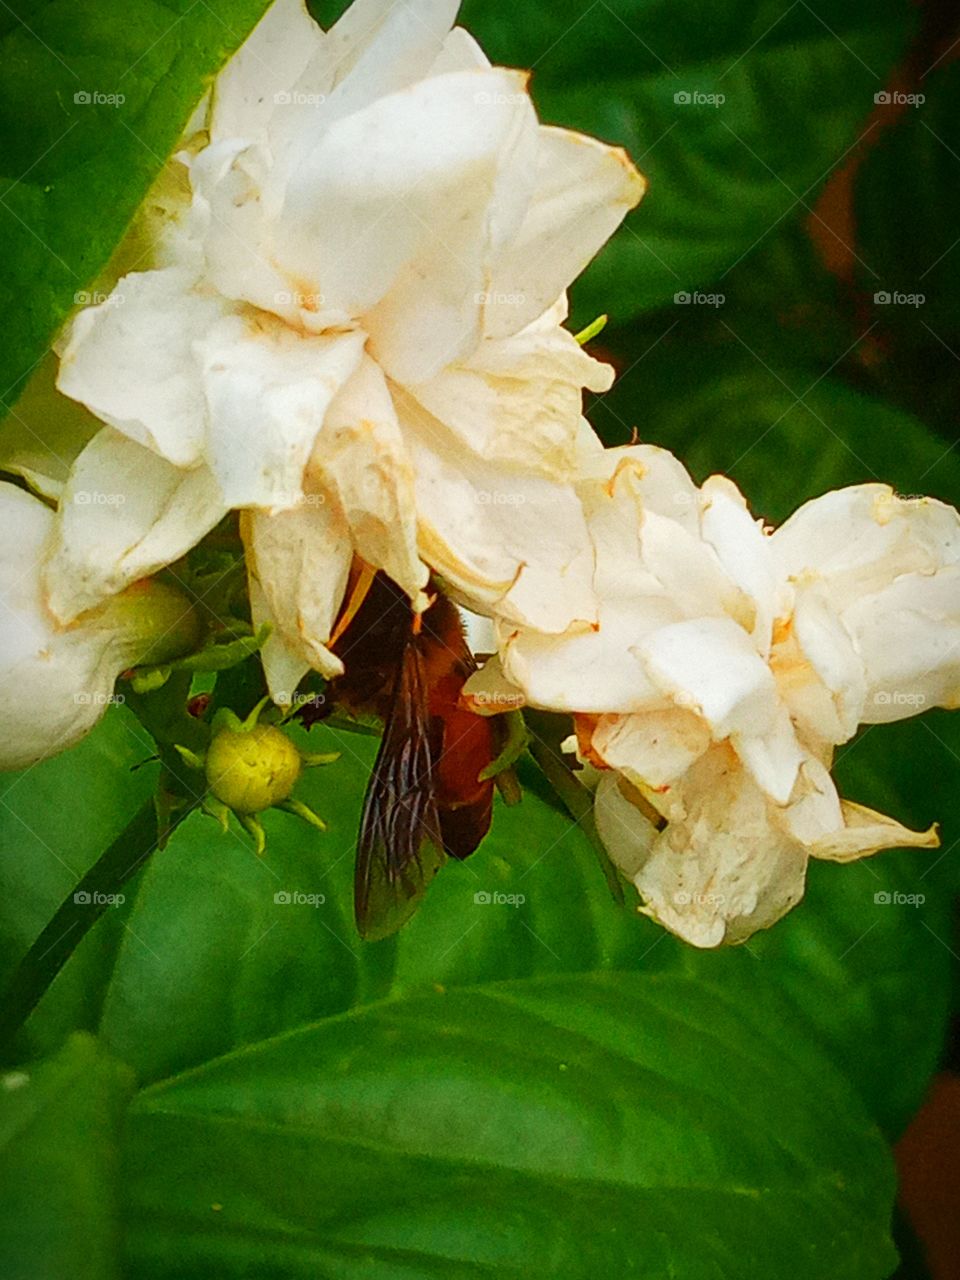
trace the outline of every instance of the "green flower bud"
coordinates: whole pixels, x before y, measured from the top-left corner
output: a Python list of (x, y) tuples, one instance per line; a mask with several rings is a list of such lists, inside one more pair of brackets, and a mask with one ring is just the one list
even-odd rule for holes
[(215, 733), (208, 750), (205, 763), (207, 782), (214, 797), (239, 815), (253, 815), (286, 801), (291, 794), (302, 770), (301, 756), (292, 741), (279, 729), (273, 726), (257, 724), (249, 728), (224, 727)]

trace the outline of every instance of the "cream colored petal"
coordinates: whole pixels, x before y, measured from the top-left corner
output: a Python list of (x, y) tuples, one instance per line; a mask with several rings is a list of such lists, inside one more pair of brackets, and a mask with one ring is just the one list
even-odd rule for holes
[(678, 611), (688, 618), (708, 617), (735, 621), (743, 631), (752, 633), (757, 624), (758, 612), (752, 597), (740, 589), (724, 570), (714, 550), (697, 534), (691, 534), (674, 519), (660, 515), (648, 507), (643, 507), (640, 528), (640, 554), (644, 568), (661, 584), (662, 589), (674, 602)]
[(558, 327), (548, 331), (532, 329), (503, 342), (486, 341), (466, 363), (448, 367), (436, 377), (415, 387), (411, 393), (428, 412), (447, 426), (467, 448), (483, 458), (530, 469), (563, 481), (573, 477), (581, 419), (583, 390), (606, 391), (612, 383), (612, 370), (589, 357), (569, 333)]
[(663, 792), (669, 790), (709, 748), (711, 741), (709, 730), (700, 718), (688, 711), (672, 708), (667, 710), (631, 715), (602, 715), (591, 736), (591, 749), (612, 769), (619, 771), (634, 785), (647, 791)]
[(270, 633), (260, 652), (266, 683), (272, 699), (278, 705), (284, 707), (291, 704), (293, 695), (304, 676), (312, 669), (312, 663), (303, 656), (304, 651), (299, 639), (288, 640), (277, 624), (270, 607), (265, 593), (251, 570), (252, 557), (248, 556), (248, 588), (252, 625), (257, 632), (265, 625), (270, 626)]
[(539, 129), (536, 187), (523, 225), (495, 263), (484, 320), (486, 332), (494, 338), (513, 335), (554, 303), (557, 297), (577, 278), (644, 194), (647, 185), (624, 151), (574, 132), (548, 127)]
[(469, 678), (462, 691), (462, 699), (469, 708), (479, 715), (490, 716), (521, 709), (525, 704), (523, 692), (505, 676), (498, 656), (492, 656), (483, 667)]
[(440, 52), (430, 68), (429, 75), (433, 76), (466, 70), (489, 68), (492, 64), (478, 43), (463, 27), (456, 27), (447, 36)]
[(531, 706), (549, 710), (595, 714), (639, 712), (670, 708), (670, 699), (650, 679), (632, 650), (628, 638), (633, 636), (634, 611), (621, 615), (613, 606), (604, 604), (602, 621), (598, 629), (579, 627), (561, 635), (549, 635), (529, 628), (512, 631), (509, 624), (502, 624), (501, 655), (507, 677), (522, 689)]
[(644, 639), (635, 650), (652, 681), (679, 706), (696, 712), (708, 722), (716, 740), (735, 733), (745, 736), (765, 735), (774, 729), (778, 706), (775, 683), (768, 667), (757, 654), (748, 636), (728, 618), (706, 618), (667, 626)]
[(355, 551), (368, 563), (386, 572), (420, 609), (426, 602), (423, 594), (430, 573), (417, 552), (417, 509), (410, 453), (402, 435), (391, 395), (380, 369), (365, 355), (356, 371), (331, 404), (323, 429), (316, 440), (310, 463), (310, 485), (316, 492), (335, 491), (350, 531)]
[(683, 466), (674, 455), (659, 447), (647, 445), (633, 445), (607, 449), (591, 449), (581, 457), (582, 497), (591, 515), (603, 495), (627, 500), (624, 509), (631, 524), (636, 524), (637, 512), (649, 512), (676, 522), (691, 536), (700, 536), (700, 492)]
[(930, 575), (910, 574), (902, 576), (883, 591), (863, 598), (844, 613), (844, 622), (851, 631), (865, 669), (868, 686), (861, 718), (864, 723), (887, 723), (912, 716), (936, 706), (954, 709), (960, 706), (960, 567), (950, 566)]
[(798, 783), (790, 804), (774, 816), (786, 832), (801, 844), (809, 848), (840, 828), (843, 821), (841, 803), (828, 767), (809, 755), (801, 767)]
[[(794, 693), (789, 702), (796, 720), (815, 736), (820, 736), (835, 745), (847, 741), (854, 735), (863, 715), (866, 686), (864, 663), (852, 633), (819, 588), (805, 588), (798, 591), (792, 623), (792, 633), (798, 650), (808, 662), (814, 676), (829, 696), (830, 708), (822, 707), (820, 691), (810, 687), (812, 681), (794, 680)], [(830, 727), (830, 717), (835, 718), (836, 726)]]
[(312, 59), (319, 55), (323, 38), (321, 30), (308, 13), (302, 0), (274, 0), (264, 16), (238, 51), (232, 56), (215, 82), (210, 132), (213, 143), (225, 138), (254, 138), (265, 136), (270, 120), (278, 106), (277, 97), (283, 102), (283, 93), (299, 79)]
[(752, 600), (755, 607), (755, 620), (752, 630), (755, 646), (764, 657), (769, 654), (775, 617), (787, 615), (792, 601), (792, 593), (780, 582), (768, 539), (763, 532), (762, 525), (751, 516), (744, 499), (734, 483), (723, 476), (713, 476), (706, 481), (701, 490), (701, 531), (704, 541), (713, 548), (727, 575)]
[(890, 817), (851, 802), (842, 801), (843, 825), (841, 829), (809, 846), (809, 853), (817, 858), (840, 862), (848, 862), (882, 850), (894, 848), (917, 848), (934, 849), (939, 847), (940, 843), (936, 825), (925, 832), (915, 832), (903, 826)]
[(630, 785), (613, 772), (601, 775), (595, 794), (594, 815), (598, 833), (616, 867), (631, 880), (638, 875), (654, 847), (658, 834), (656, 828), (634, 803), (628, 798), (631, 792)]
[(743, 764), (761, 790), (777, 805), (787, 805), (794, 790), (800, 768), (806, 754), (799, 742), (788, 709), (782, 705), (778, 709), (773, 723), (768, 733), (755, 735), (742, 733), (732, 735), (731, 740)]
[(269, 643), (265, 658), (271, 695), (278, 704), (289, 704), (307, 664), (329, 679), (343, 673), (343, 664), (327, 647), (346, 589), (353, 553), (346, 521), (334, 501), (324, 502), (315, 497), (292, 509), (272, 515), (254, 512), (244, 513), (242, 527), (257, 624), (269, 621), (276, 631), (276, 643)]
[(683, 785), (687, 814), (683, 822), (670, 822), (657, 839), (651, 854), (634, 879), (651, 915), (683, 939), (701, 948), (743, 942), (758, 930), (769, 927), (789, 911), (803, 896), (807, 859), (804, 849), (771, 823), (767, 799), (735, 761), (733, 754), (720, 746), (707, 754), (694, 766)]
[(49, 548), (44, 580), (49, 608), (65, 624), (140, 579), (152, 575), (182, 557), (218, 523), (228, 511), (212, 473), (203, 466), (184, 471), (110, 428), (103, 429), (77, 458), (64, 491)]
[[(522, 215), (523, 193), (508, 189), (495, 208), (490, 206), (501, 173), (510, 170), (536, 120), (519, 73), (494, 70), (463, 72), (423, 81), (400, 93), (391, 94), (336, 122), (300, 157), (288, 187), (276, 239), (278, 260), (293, 276), (322, 280), (325, 305), (355, 316), (366, 315), (376, 355), (392, 376), (407, 382), (425, 379), (474, 345), (480, 330), (483, 245), (496, 243)], [(399, 316), (389, 303), (377, 317), (371, 312), (395, 286), (418, 307)], [(406, 269), (429, 259), (431, 270), (425, 293)]]
[(572, 487), (484, 460), (466, 452), (449, 430), (400, 392), (395, 397), (401, 424), (412, 458), (420, 524), (420, 552), (424, 560), (452, 585), (467, 606), (478, 612), (497, 613), (507, 621), (555, 634), (578, 622), (593, 624), (598, 614), (593, 585), (594, 558), (582, 510)]
[(960, 517), (953, 508), (929, 498), (901, 499), (886, 485), (866, 485), (835, 491), (806, 504), (772, 536), (772, 545), (784, 571), (797, 578), (816, 576), (826, 582), (838, 610), (851, 604), (859, 597), (881, 589), (903, 573), (929, 573), (944, 565), (960, 562)]
[(70, 747), (90, 731), (108, 708), (116, 678), (130, 657), (120, 637), (89, 623), (63, 629), (57, 628), (45, 607), (40, 575), (55, 519), (53, 512), (39, 500), (10, 484), (0, 484), (0, 770), (22, 769)]
[(192, 348), (224, 314), (228, 304), (218, 298), (197, 293), (190, 273), (176, 268), (125, 276), (105, 303), (81, 310), (74, 318), (62, 356), (57, 388), (64, 394), (87, 406), (97, 417), (178, 466), (193, 466), (201, 459), (206, 429), (206, 408), (199, 368)]
[(304, 472), (331, 402), (359, 365), (363, 350), (364, 334), (353, 332), (323, 337), (304, 336), (268, 316), (227, 317), (194, 346), (202, 371), (209, 418), (207, 457), (230, 507), (256, 506), (270, 511), (295, 507), (302, 497)]

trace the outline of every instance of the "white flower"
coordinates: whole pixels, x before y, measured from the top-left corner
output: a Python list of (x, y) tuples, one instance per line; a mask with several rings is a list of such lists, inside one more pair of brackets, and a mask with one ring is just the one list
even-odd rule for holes
[(552, 637), (500, 621), (500, 658), (470, 685), (478, 711), (504, 704), (512, 688), (537, 707), (575, 713), (582, 754), (609, 771), (597, 793), (597, 824), (614, 860), (633, 878), (652, 915), (697, 946), (739, 941), (777, 919), (801, 898), (808, 857), (846, 860), (896, 845), (935, 845), (936, 833), (914, 834), (892, 820), (840, 800), (829, 774), (835, 746), (850, 740), (860, 724), (903, 718), (935, 705), (954, 707), (960, 703), (960, 518), (954, 509), (930, 499), (903, 500), (882, 484), (837, 491), (807, 504), (776, 533), (754, 521), (733, 482), (714, 476), (698, 490), (680, 464), (665, 450), (636, 446), (604, 452), (585, 450), (580, 490), (596, 551), (600, 625)]
[(354, 555), (389, 574), (419, 607), (432, 568), (470, 605), (552, 633), (595, 616), (589, 539), (572, 484), (583, 389), (608, 389), (613, 371), (586, 355), (564, 327), (566, 289), (641, 197), (645, 183), (622, 152), (575, 133), (539, 126), (522, 73), (494, 68), (465, 31), (453, 29), (457, 0), (357, 0), (330, 32), (320, 31), (299, 0), (278, 0), (214, 85), (206, 138), (194, 139), (180, 159), (189, 172), (190, 204), (168, 227), (153, 270), (127, 275), (106, 302), (76, 316), (63, 351), (59, 387), (109, 425), (77, 461), (70, 485), (124, 491), (123, 522), (97, 529), (66, 498), (48, 581), (51, 608), (64, 621), (182, 554), (232, 509), (242, 509), (256, 620), (274, 623), (264, 658), (272, 690), (291, 690), (310, 665), (331, 676), (343, 668), (327, 647)]
[(158, 639), (180, 639), (185, 629), (192, 634), (195, 623), (188, 604), (175, 593), (157, 584), (139, 584), (117, 599), (65, 626), (58, 625), (45, 608), (40, 578), (54, 523), (54, 514), (42, 501), (9, 484), (0, 484), (0, 770), (22, 769), (72, 746), (94, 727), (114, 699), (114, 686), (119, 673), (146, 655)]

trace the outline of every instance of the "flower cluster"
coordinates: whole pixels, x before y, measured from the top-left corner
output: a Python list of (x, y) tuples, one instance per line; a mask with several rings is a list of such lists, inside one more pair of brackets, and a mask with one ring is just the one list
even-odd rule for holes
[(847, 861), (887, 847), (936, 845), (936, 832), (914, 833), (882, 815), (839, 799), (829, 773), (835, 748), (853, 737), (859, 726), (905, 718), (925, 708), (960, 704), (960, 517), (953, 508), (929, 499), (904, 500), (877, 484), (837, 491), (808, 503), (774, 533), (755, 521), (733, 482), (713, 476), (699, 490), (673, 455), (651, 446), (591, 450), (584, 458), (578, 487), (595, 549), (600, 616), (596, 629), (572, 628), (560, 638), (500, 621), (498, 657), (468, 686), (479, 712), (514, 702), (574, 713), (580, 756), (604, 771), (596, 795), (597, 827), (616, 864), (633, 879), (651, 914), (688, 941), (701, 946), (740, 941), (778, 919), (802, 897), (808, 857)]
[[(462, 605), (492, 621), (498, 653), (468, 685), (469, 702), (480, 715), (525, 705), (572, 715), (580, 757), (600, 769), (595, 812), (602, 839), (655, 918), (697, 946), (739, 941), (778, 918), (801, 898), (808, 857), (848, 860), (881, 848), (937, 841), (839, 798), (830, 775), (834, 751), (861, 726), (960, 702), (960, 520), (954, 509), (868, 484), (810, 502), (775, 533), (756, 521), (733, 483), (715, 476), (698, 488), (673, 455), (649, 446), (604, 450), (581, 415), (583, 391), (606, 391), (614, 376), (565, 329), (567, 288), (643, 196), (645, 182), (621, 150), (538, 122), (523, 74), (495, 67), (455, 21), (458, 0), (358, 0), (329, 32), (319, 30), (300, 0), (278, 0), (220, 76), (168, 171), (149, 269), (126, 274), (100, 303), (77, 313), (62, 340), (58, 388), (105, 424), (75, 461), (56, 513), (39, 514), (29, 605), (60, 647), (115, 600), (195, 547), (230, 511), (239, 511), (254, 626), (270, 625), (262, 660), (273, 700), (288, 705), (308, 671), (335, 678), (345, 670), (331, 643), (358, 565), (387, 574), (422, 613), (433, 574)], [(110, 508), (75, 500), (89, 492), (115, 495)], [(61, 746), (78, 735), (52, 727), (49, 742)], [(87, 646), (110, 679), (120, 669)]]

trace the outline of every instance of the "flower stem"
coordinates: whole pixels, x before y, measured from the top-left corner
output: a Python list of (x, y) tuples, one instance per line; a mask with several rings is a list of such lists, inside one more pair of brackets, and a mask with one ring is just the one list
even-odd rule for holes
[(158, 825), (155, 805), (151, 798), (139, 811), (72, 891), (21, 960), (0, 1000), (0, 1054), (8, 1059), (17, 1034), (83, 938), (111, 904), (112, 897), (141, 867), (158, 846)]

